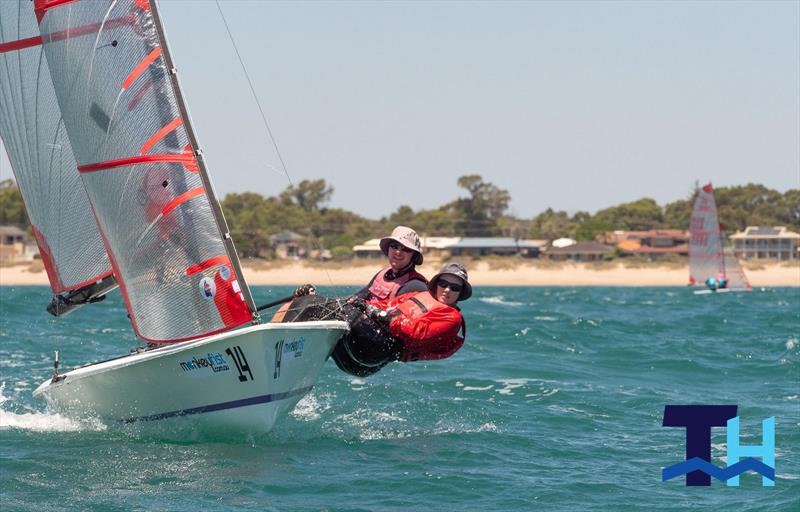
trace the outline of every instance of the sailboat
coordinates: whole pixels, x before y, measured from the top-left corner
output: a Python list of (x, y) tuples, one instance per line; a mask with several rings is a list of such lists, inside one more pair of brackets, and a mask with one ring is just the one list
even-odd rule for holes
[(167, 45), (155, 0), (3, 0), (0, 4), (0, 132), (21, 191), (54, 296), (46, 310), (58, 317), (100, 300), (119, 287), (135, 334), (147, 344), (123, 356), (60, 373), (56, 354), (54, 376), (33, 391), (58, 412), (80, 417), (93, 416), (112, 424), (157, 423), (171, 428), (176, 422), (196, 428), (266, 432), (310, 390), (338, 340), (348, 331), (347, 323), (336, 321), (261, 324), (258, 311), (243, 275), (236, 250), (208, 174)]
[(695, 290), (693, 294), (705, 294), (750, 291), (751, 287), (733, 251), (726, 243), (720, 226), (716, 204), (713, 192), (713, 187), (710, 183), (697, 190), (690, 223), (689, 261), (689, 285), (704, 286), (703, 290)]

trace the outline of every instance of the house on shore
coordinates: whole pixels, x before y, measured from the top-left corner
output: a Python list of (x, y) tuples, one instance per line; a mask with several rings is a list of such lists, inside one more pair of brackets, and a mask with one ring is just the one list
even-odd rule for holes
[(469, 256), (473, 257), (480, 256), (488, 256), (492, 255), (501, 256), (519, 256), (527, 258), (538, 258), (542, 249), (548, 242), (544, 240), (524, 240), (507, 237), (489, 238), (491, 237), (463, 237), (456, 243), (449, 246), (450, 257)]
[(757, 259), (796, 260), (800, 259), (800, 234), (790, 231), (784, 226), (765, 227), (749, 226), (742, 232), (738, 232), (729, 237), (736, 255), (741, 259)]
[(617, 248), (622, 256), (643, 256), (649, 258), (657, 258), (665, 255), (672, 254), (683, 256), (688, 256), (689, 249), (688, 244), (690, 236), (687, 231), (672, 229), (662, 229), (658, 230), (636, 231), (617, 231), (602, 233), (595, 237), (595, 241), (602, 244), (613, 245)]
[(33, 244), (27, 244), (28, 237), (25, 231), (15, 226), (3, 225), (0, 228), (0, 261), (5, 262), (31, 261), (38, 256), (38, 248)]
[(550, 245), (542, 254), (542, 258), (553, 261), (567, 261), (567, 260), (584, 262), (591, 261), (600, 261), (614, 254), (614, 248), (608, 245), (596, 242), (576, 242), (576, 243), (559, 247)]
[[(521, 240), (512, 238), (470, 237), (422, 237), (421, 241), (423, 253), (426, 258), (441, 259), (466, 256), (471, 257), (477, 257), (494, 255), (505, 256), (519, 256), (529, 258), (539, 258), (541, 249), (547, 245), (547, 240)], [(383, 256), (379, 246), (380, 239), (375, 238), (353, 247), (354, 256), (359, 259), (382, 258)]]
[(353, 251), (355, 259), (379, 259), (384, 257), (379, 245), (380, 239), (378, 238), (374, 238), (366, 241), (353, 247)]
[(285, 259), (296, 259), (308, 256), (305, 244), (305, 237), (295, 232), (286, 230), (271, 236), (270, 237), (270, 242), (274, 248), (275, 254), (278, 258)]

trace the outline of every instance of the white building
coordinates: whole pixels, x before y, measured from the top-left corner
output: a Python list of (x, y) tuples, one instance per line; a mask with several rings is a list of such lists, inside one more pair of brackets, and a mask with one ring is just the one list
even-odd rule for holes
[(743, 231), (730, 236), (734, 251), (740, 259), (761, 259), (794, 260), (800, 259), (800, 234), (787, 230), (784, 226), (769, 227), (749, 226)]

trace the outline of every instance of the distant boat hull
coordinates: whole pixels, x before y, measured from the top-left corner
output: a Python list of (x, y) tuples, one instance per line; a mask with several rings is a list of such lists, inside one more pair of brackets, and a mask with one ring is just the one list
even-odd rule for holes
[(270, 431), (278, 419), (292, 409), (301, 398), (310, 391), (335, 344), (348, 329), (347, 323), (335, 321), (308, 322), (263, 324), (191, 341), (140, 352), (76, 369), (60, 375), (58, 381), (46, 381), (34, 391), (34, 396), (41, 396), (56, 411), (70, 417), (99, 419), (107, 425), (157, 425), (171, 432), (173, 428), (258, 434)]
[(707, 289), (701, 290), (697, 290), (693, 292), (696, 295), (701, 295), (722, 293), (737, 292), (748, 292), (752, 290), (749, 288), (724, 288), (722, 289), (713, 290)]

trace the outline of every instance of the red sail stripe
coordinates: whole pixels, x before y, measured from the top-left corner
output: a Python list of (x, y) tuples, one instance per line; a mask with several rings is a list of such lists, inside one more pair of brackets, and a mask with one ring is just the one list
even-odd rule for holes
[(188, 159), (182, 164), (187, 171), (195, 173), (199, 173), (199, 167), (197, 161), (194, 157), (193, 151), (190, 144), (187, 144), (184, 149), (183, 154)]
[(193, 198), (204, 194), (205, 190), (201, 187), (197, 187), (186, 192), (176, 197), (166, 204), (161, 211), (162, 215), (166, 215), (169, 213), (181, 204)]
[[(101, 26), (101, 23), (94, 23), (78, 27), (73, 27), (68, 30), (64, 30), (41, 36), (36, 36), (4, 43), (0, 43), (0, 53), (19, 50), (40, 45), (46, 40), (48, 43), (85, 35), (95, 34)], [(118, 18), (107, 21), (103, 27), (106, 29), (111, 29), (131, 24), (131, 21), (127, 17), (123, 18)]]
[(187, 276), (193, 275), (216, 265), (230, 265), (230, 261), (227, 255), (217, 256), (218, 257), (211, 258), (200, 263), (189, 267), (185, 271)]
[(147, 153), (156, 143), (183, 123), (183, 119), (179, 116), (162, 128), (157, 132), (149, 139), (146, 142), (142, 147), (140, 151), (141, 155)]
[(56, 263), (49, 245), (45, 237), (35, 225), (31, 224), (33, 234), (39, 248), (40, 256), (45, 268), (52, 289), (54, 293), (60, 293), (66, 289), (59, 272)]
[(40, 24), (47, 10), (57, 7), (57, 6), (78, 1), (76, 0), (34, 0), (34, 8), (37, 20)]
[(149, 0), (135, 0), (136, 5), (142, 10), (145, 11), (149, 11), (150, 7)]
[(75, 27), (47, 34), (41, 36), (43, 42), (48, 43), (81, 36), (90, 35), (96, 35), (101, 27), (106, 30), (132, 25), (132, 20), (128, 17), (121, 17), (109, 20), (105, 23), (98, 22), (81, 26)]
[(36, 36), (32, 37), (4, 43), (0, 43), (0, 53), (19, 50), (26, 48), (37, 46), (42, 44), (42, 36)]
[(193, 155), (179, 154), (181, 155), (171, 154), (156, 154), (154, 155), (144, 155), (113, 160), (78, 166), (78, 171), (82, 173), (94, 172), (113, 168), (157, 162), (173, 162), (185, 165), (193, 163), (194, 159)]
[(128, 89), (135, 81), (155, 60), (161, 56), (162, 52), (161, 47), (157, 47), (147, 55), (131, 72), (123, 82), (121, 87), (124, 89)]

